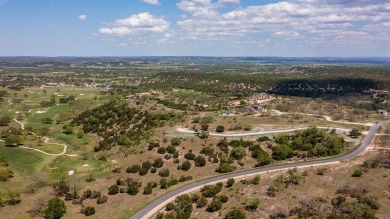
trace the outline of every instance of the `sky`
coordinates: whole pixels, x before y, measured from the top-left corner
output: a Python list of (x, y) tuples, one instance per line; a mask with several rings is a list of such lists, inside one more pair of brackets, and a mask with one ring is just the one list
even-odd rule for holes
[(307, 57), (329, 56), (338, 57), (390, 57), (390, 0), (286, 0), (282, 1), (272, 0), (0, 0), (0, 56), (262, 56)]

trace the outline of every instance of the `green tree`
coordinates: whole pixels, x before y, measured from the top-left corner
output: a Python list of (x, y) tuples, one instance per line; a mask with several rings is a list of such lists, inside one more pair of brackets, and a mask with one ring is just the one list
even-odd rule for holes
[(232, 210), (230, 210), (224, 218), (225, 219), (244, 219), (246, 218), (244, 213), (239, 209), (234, 207)]
[(66, 212), (66, 207), (64, 201), (63, 201), (57, 197), (48, 201), (47, 207), (45, 208), (44, 213), (45, 218), (50, 219), (58, 219), (62, 217)]
[(219, 133), (221, 133), (225, 131), (225, 127), (220, 125), (218, 126), (217, 126), (215, 131)]

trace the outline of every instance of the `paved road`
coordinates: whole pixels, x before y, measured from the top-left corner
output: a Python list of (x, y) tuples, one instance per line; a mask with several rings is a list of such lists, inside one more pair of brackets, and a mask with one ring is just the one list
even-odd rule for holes
[[(233, 132), (220, 133), (210, 132), (209, 134), (210, 136), (225, 137), (243, 137), (260, 135), (271, 134), (283, 133), (292, 132), (299, 130), (304, 130), (308, 128), (309, 128), (309, 126), (305, 126), (305, 127), (286, 129), (275, 130), (265, 131), (245, 132), (239, 132), (241, 133)], [(192, 134), (196, 134), (198, 133), (194, 131), (187, 128), (177, 128), (176, 131), (178, 132)], [(335, 128), (336, 130), (343, 131), (350, 131), (350, 129), (340, 128)], [(321, 127), (320, 125), (319, 129), (332, 129), (332, 127)]]
[(178, 188), (167, 193), (161, 196), (152, 202), (147, 206), (141, 210), (131, 217), (131, 219), (145, 219), (151, 217), (168, 203), (173, 200), (179, 195), (195, 191), (208, 184), (213, 184), (218, 182), (227, 180), (229, 178), (242, 178), (251, 175), (274, 171), (292, 168), (296, 167), (313, 166), (331, 164), (338, 163), (338, 162), (354, 158), (364, 151), (372, 142), (379, 127), (385, 124), (390, 123), (390, 120), (386, 120), (374, 124), (370, 127), (368, 132), (357, 149), (346, 155), (339, 157), (328, 159), (311, 161), (305, 162), (291, 163), (279, 165), (265, 167), (227, 174), (214, 177), (206, 179)]

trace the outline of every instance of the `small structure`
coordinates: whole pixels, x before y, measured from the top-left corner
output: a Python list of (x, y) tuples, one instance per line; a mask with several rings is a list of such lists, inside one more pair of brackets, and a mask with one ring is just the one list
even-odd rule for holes
[(234, 115), (234, 113), (229, 111), (223, 111), (222, 110), (221, 115), (224, 116)]
[(389, 115), (389, 112), (386, 110), (379, 110), (376, 112), (380, 115)]
[(236, 107), (241, 105), (241, 101), (239, 100), (232, 100), (234, 101), (229, 101), (228, 104), (229, 107)]

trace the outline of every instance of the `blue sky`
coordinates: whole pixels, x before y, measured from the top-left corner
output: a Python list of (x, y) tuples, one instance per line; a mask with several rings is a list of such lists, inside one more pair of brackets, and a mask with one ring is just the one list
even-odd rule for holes
[(17, 56), (21, 55), (44, 56), (195, 56), (330, 56), (390, 56), (390, 2), (386, 0), (289, 0), (282, 1), (261, 0), (0, 0), (0, 56)]

